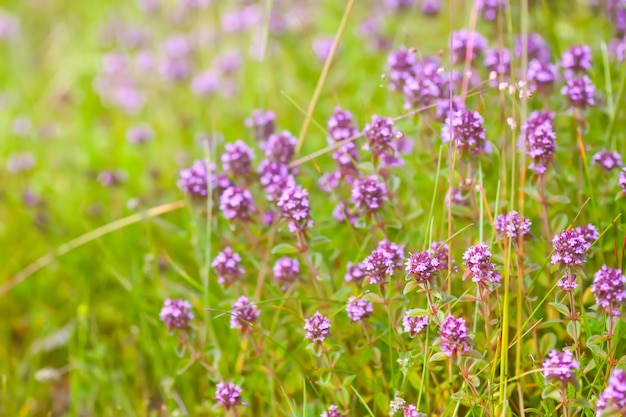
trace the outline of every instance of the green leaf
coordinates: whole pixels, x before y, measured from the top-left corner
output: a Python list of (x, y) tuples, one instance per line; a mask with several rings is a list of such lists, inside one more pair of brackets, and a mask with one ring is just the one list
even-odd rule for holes
[(300, 251), (294, 245), (286, 243), (282, 243), (277, 245), (271, 250), (271, 254), (290, 254), (297, 253)]
[(430, 313), (430, 311), (426, 309), (416, 308), (414, 309), (408, 310), (406, 313), (407, 316), (412, 317), (416, 317), (420, 316), (429, 315)]
[(568, 204), (571, 202), (570, 198), (564, 195), (552, 195), (554, 196), (550, 196), (546, 199), (548, 203), (553, 203)]
[(553, 385), (548, 385), (542, 390), (541, 397), (542, 399), (546, 399), (550, 398), (556, 401), (561, 401), (561, 393), (558, 388), (557, 388)]
[(565, 305), (561, 303), (555, 302), (550, 302), (549, 305), (550, 305), (556, 309), (557, 311), (566, 316), (568, 316), (570, 315), (570, 311), (568, 307)]
[(406, 295), (414, 291), (419, 287), (419, 283), (413, 279), (406, 284), (403, 291), (403, 295)]
[(450, 358), (443, 352), (436, 352), (430, 357), (429, 362), (433, 362), (446, 360)]
[(579, 341), (581, 333), (581, 326), (580, 322), (576, 321), (569, 321), (566, 327), (567, 334), (575, 341)]

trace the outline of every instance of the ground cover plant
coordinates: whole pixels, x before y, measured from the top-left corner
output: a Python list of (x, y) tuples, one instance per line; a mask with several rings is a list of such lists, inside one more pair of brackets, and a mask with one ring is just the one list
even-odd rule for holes
[(157, 0), (85, 2), (17, 0), (2, 3), (0, 13), (0, 156), (0, 241), (4, 256), (0, 268), (0, 414), (10, 416), (116, 415), (181, 416), (626, 416), (625, 277), (624, 195), (626, 191), (624, 108), (626, 41), (626, 2), (619, 0), (569, 1), (511, 0), (271, 0), (265, 1)]

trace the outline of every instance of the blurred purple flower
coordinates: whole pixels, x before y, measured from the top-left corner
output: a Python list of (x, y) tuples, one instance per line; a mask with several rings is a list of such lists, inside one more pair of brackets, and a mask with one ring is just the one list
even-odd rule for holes
[(488, 246), (484, 244), (479, 244), (468, 248), (463, 255), (463, 265), (467, 268), (466, 275), (471, 277), (473, 282), (483, 286), (488, 286), (499, 283), (502, 280), (500, 274), (496, 271), (495, 266), (491, 261), (491, 253)]
[(425, 331), (428, 325), (428, 315), (416, 316), (410, 316), (408, 311), (403, 317), (402, 321), (403, 325), (403, 331), (413, 337)]
[(547, 382), (554, 381), (564, 385), (575, 380), (576, 376), (576, 372), (579, 368), (579, 363), (575, 360), (571, 351), (566, 351), (560, 352), (556, 350), (552, 350), (549, 354), (547, 359), (543, 363), (543, 375)]
[(402, 267), (404, 263), (405, 254), (404, 253), (404, 246), (399, 245), (386, 239), (382, 239), (378, 244), (377, 249), (379, 250), (392, 261), (395, 269), (398, 269)]
[(520, 141), (527, 148), (527, 154), (531, 160), (529, 168), (541, 176), (545, 173), (555, 151), (556, 143), (556, 135), (553, 127), (554, 113), (543, 111), (531, 113), (521, 131)]
[(8, 172), (12, 174), (29, 171), (33, 169), (36, 163), (36, 158), (32, 153), (28, 152), (19, 152), (17, 153), (13, 153), (9, 155), (6, 161), (6, 167)]
[(354, 322), (358, 322), (370, 316), (373, 312), (373, 307), (371, 303), (366, 300), (361, 298), (359, 299), (353, 296), (348, 299), (348, 303), (346, 307), (346, 311), (349, 318)]
[(545, 94), (550, 93), (553, 89), (557, 76), (557, 71), (556, 66), (547, 61), (541, 61), (533, 58), (529, 63), (526, 77), (533, 91), (536, 91)]
[(389, 75), (390, 89), (395, 90), (402, 91), (407, 80), (416, 77), (418, 68), (417, 59), (413, 50), (409, 50), (404, 47), (400, 47), (400, 48), (390, 53), (387, 60), (387, 67), (389, 70)]
[(348, 262), (347, 269), (344, 279), (347, 282), (356, 282), (360, 283), (364, 279), (366, 275), (366, 270), (364, 264), (360, 263), (355, 264), (351, 262)]
[(273, 275), (274, 279), (284, 285), (291, 284), (300, 279), (300, 269), (298, 260), (294, 258), (287, 257), (283, 257), (278, 259), (275, 263), (273, 267)]
[[(536, 60), (540, 62), (549, 62), (551, 57), (550, 49), (547, 43), (541, 35), (532, 32), (527, 34), (526, 40), (527, 44), (527, 53), (528, 61)], [(523, 54), (523, 42), (524, 38), (523, 35), (518, 35), (515, 40), (514, 47), (514, 52), (517, 57), (521, 58)]]
[(478, 0), (478, 7), (481, 12), (484, 19), (488, 21), (494, 21), (497, 17), (498, 13), (504, 12), (507, 7), (507, 0)]
[(495, 221), (495, 229), (500, 237), (507, 237), (516, 240), (521, 236), (524, 236), (530, 234), (530, 230), (531, 222), (522, 216), (516, 211), (513, 210), (505, 214), (498, 215)]
[(375, 249), (361, 264), (365, 271), (367, 277), (369, 277), (369, 284), (381, 284), (387, 281), (387, 280), (394, 272), (395, 268), (395, 264), (389, 257), (387, 253), (379, 249)]
[(329, 143), (345, 140), (359, 134), (359, 131), (353, 120), (352, 114), (348, 111), (341, 108), (342, 107), (337, 106), (333, 114), (329, 119), (327, 123), (327, 127), (329, 135)]
[(617, 368), (613, 370), (608, 382), (607, 387), (600, 395), (596, 403), (597, 411), (596, 417), (600, 417), (613, 415), (618, 416), (622, 416), (626, 415), (626, 370)]
[(380, 182), (378, 176), (372, 174), (372, 176), (355, 180), (352, 187), (352, 200), (355, 205), (356, 206), (368, 212), (376, 212), (381, 208), (384, 201), (387, 200), (387, 189), (384, 182)]
[(14, 38), (18, 35), (20, 28), (20, 21), (16, 16), (0, 11), (0, 41), (5, 41)]
[(442, 141), (446, 143), (452, 140), (462, 153), (472, 155), (491, 152), (491, 144), (485, 140), (485, 130), (483, 126), (483, 117), (477, 112), (463, 109), (454, 112), (448, 116), (441, 132)]
[(417, 408), (414, 404), (409, 404), (408, 406), (404, 408), (403, 413), (403, 417), (426, 417), (426, 414), (419, 412)]
[(192, 46), (188, 39), (182, 35), (177, 35), (167, 39), (162, 46), (162, 61), (159, 69), (163, 77), (170, 81), (182, 81), (190, 76), (192, 69), (192, 61), (191, 56)]
[(585, 254), (589, 247), (589, 245), (583, 236), (575, 230), (564, 230), (553, 238), (553, 245), (554, 251), (551, 258), (551, 264), (559, 264), (563, 266), (571, 266), (583, 263), (587, 260)]
[(225, 189), (221, 194), (219, 207), (226, 219), (231, 220), (249, 221), (251, 217), (251, 213), (257, 210), (256, 209), (252, 197), (249, 191), (236, 186), (232, 186)]
[(607, 150), (603, 150), (598, 152), (593, 156), (592, 161), (593, 163), (598, 165), (606, 171), (610, 171), (617, 168), (621, 168), (623, 165), (621, 155), (617, 152), (612, 152)]
[(281, 163), (268, 160), (263, 160), (259, 166), (258, 170), (259, 176), (259, 180), (265, 191), (266, 195), (268, 201), (274, 201), (279, 198), (284, 190), (295, 186), (295, 180), (290, 171), (287, 165)]
[(428, 251), (419, 251), (411, 254), (406, 261), (406, 272), (419, 283), (427, 283), (431, 281), (435, 273), (441, 269), (441, 266), (438, 258), (431, 257)]
[(127, 129), (126, 134), (126, 139), (131, 143), (136, 144), (140, 144), (148, 142), (154, 139), (154, 132), (151, 126), (147, 124), (138, 124)]
[(265, 154), (268, 159), (284, 164), (288, 164), (292, 160), (297, 142), (297, 139), (288, 131), (286, 130), (281, 133), (270, 135), (266, 144), (265, 150)]
[(456, 318), (452, 315), (448, 314), (441, 326), (439, 330), (439, 335), (441, 346), (441, 350), (449, 357), (455, 357), (461, 353), (470, 350), (471, 344), (471, 340), (468, 335), (468, 331), (465, 322), (465, 318)]
[(238, 405), (242, 405), (242, 400), (240, 395), (242, 391), (241, 387), (232, 383), (227, 383), (221, 382), (217, 384), (215, 397), (217, 402), (219, 406), (229, 410), (233, 408)]
[(191, 89), (192, 93), (196, 96), (207, 96), (215, 93), (219, 90), (220, 80), (218, 74), (213, 70), (208, 70), (197, 74), (199, 75), (194, 76), (191, 82)]
[(457, 64), (465, 61), (468, 56), (471, 63), (479, 55), (483, 53), (487, 46), (487, 42), (485, 38), (477, 32), (473, 32), (466, 29), (462, 29), (452, 33), (450, 44), (452, 59), (453, 63)]
[(97, 177), (97, 181), (104, 187), (111, 187), (120, 185), (126, 181), (127, 177), (127, 173), (123, 170), (106, 170), (99, 173)]
[(323, 62), (327, 59), (330, 54), (334, 40), (334, 36), (321, 36), (313, 40), (312, 47), (315, 54), (318, 59)]
[(560, 94), (567, 96), (570, 106), (576, 108), (584, 110), (588, 107), (595, 106), (595, 87), (589, 77), (585, 75), (581, 77), (568, 79), (562, 89)]
[(250, 176), (252, 172), (252, 162), (254, 155), (251, 149), (241, 140), (238, 140), (233, 143), (227, 143), (225, 146), (225, 150), (221, 157), (222, 164), (224, 171), (229, 172), (234, 178), (245, 178)]
[(626, 299), (626, 277), (620, 269), (613, 269), (603, 265), (594, 275), (593, 283), (591, 289), (595, 296), (597, 304), (608, 314), (615, 316), (619, 316), (621, 307)]
[(305, 324), (304, 328), (306, 331), (306, 338), (315, 342), (322, 342), (330, 334), (330, 330), (331, 326), (330, 321), (318, 311), (312, 317), (305, 319)]
[(561, 59), (561, 65), (565, 71), (566, 75), (570, 75), (574, 73), (584, 73), (590, 70), (592, 65), (591, 49), (586, 45), (574, 45), (563, 52)]
[(232, 306), (232, 311), (230, 321), (230, 329), (240, 329), (244, 332), (248, 332), (252, 330), (252, 326), (257, 320), (260, 314), (255, 304), (249, 301), (247, 297), (241, 295)]
[(344, 415), (343, 414), (339, 412), (339, 408), (335, 405), (331, 405), (328, 409), (322, 413), (320, 417), (344, 417)]
[(288, 222), (288, 227), (291, 232), (302, 232), (313, 225), (310, 215), (310, 207), (308, 191), (297, 185), (285, 189), (277, 201), (277, 206), (280, 208), (282, 217)]
[(421, 11), (424, 15), (428, 16), (432, 16), (436, 15), (440, 12), (441, 8), (441, 0), (422, 0)]
[(485, 53), (484, 64), (488, 71), (495, 72), (498, 76), (497, 80), (508, 80), (510, 76), (511, 55), (508, 49), (504, 48), (499, 48), (497, 49), (487, 49)]
[(212, 261), (211, 265), (218, 277), (218, 281), (220, 284), (228, 286), (241, 279), (245, 273), (244, 269), (240, 264), (242, 260), (241, 256), (237, 253), (232, 251), (231, 247), (225, 247), (223, 251), (219, 253)]
[(393, 118), (384, 118), (374, 115), (371, 122), (364, 127), (363, 133), (368, 142), (363, 148), (371, 151), (373, 155), (379, 157), (385, 154), (395, 154), (395, 143), (397, 140), (399, 133), (394, 126)]
[(255, 138), (260, 144), (263, 150), (266, 142), (275, 131), (275, 115), (272, 111), (254, 110), (251, 116), (245, 120), (245, 126), (253, 130)]
[(178, 300), (166, 299), (160, 313), (160, 318), (170, 330), (185, 329), (189, 326), (189, 322), (195, 317), (191, 311), (191, 306), (189, 302), (182, 300)]

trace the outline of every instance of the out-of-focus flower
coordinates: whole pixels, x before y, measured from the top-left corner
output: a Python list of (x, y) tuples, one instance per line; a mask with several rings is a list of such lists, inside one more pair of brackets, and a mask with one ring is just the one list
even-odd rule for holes
[(251, 213), (257, 210), (256, 209), (252, 197), (249, 191), (236, 186), (230, 186), (221, 193), (219, 207), (226, 219), (231, 220), (236, 219), (242, 221), (249, 221), (251, 217)]
[(484, 19), (488, 21), (493, 21), (496, 19), (499, 12), (501, 13), (505, 11), (507, 7), (507, 0), (478, 0), (478, 7)]
[(516, 211), (513, 210), (505, 214), (501, 214), (496, 217), (495, 224), (495, 229), (499, 236), (511, 238), (515, 240), (520, 236), (524, 236), (530, 234), (530, 230), (531, 222), (522, 216)]
[(531, 32), (525, 38), (523, 34), (516, 37), (514, 45), (514, 52), (517, 57), (521, 58), (524, 53), (523, 46), (524, 48), (524, 39), (526, 42), (526, 53), (529, 61), (536, 60), (540, 62), (550, 62), (551, 54), (548, 44), (541, 35)]
[(566, 72), (566, 75), (570, 75), (574, 73), (584, 73), (590, 70), (592, 66), (591, 49), (586, 45), (574, 45), (563, 52), (561, 59), (561, 65)]
[(291, 284), (296, 281), (300, 279), (300, 269), (298, 260), (294, 258), (287, 257), (283, 257), (278, 259), (275, 263), (273, 267), (273, 275), (276, 280), (284, 285)]
[(452, 139), (461, 152), (470, 155), (477, 155), (483, 153), (491, 153), (491, 144), (485, 140), (485, 130), (483, 126), (483, 117), (477, 112), (463, 109), (454, 112), (448, 116), (441, 132), (441, 137), (443, 142), (450, 142)]
[(233, 143), (227, 143), (225, 146), (225, 150), (221, 157), (222, 164), (224, 171), (228, 172), (236, 178), (243, 177), (249, 177), (252, 172), (252, 162), (254, 155), (251, 149), (241, 140), (238, 140)]
[(269, 138), (275, 131), (276, 127), (275, 122), (275, 115), (272, 111), (254, 110), (251, 116), (245, 120), (245, 126), (253, 130), (256, 139), (260, 144), (263, 150), (264, 145)]
[(485, 38), (477, 32), (473, 32), (466, 29), (462, 29), (452, 33), (451, 40), (451, 52), (453, 63), (457, 64), (465, 61), (468, 56), (471, 63), (479, 55), (483, 53), (487, 46), (487, 42)]
[(240, 329), (245, 332), (251, 331), (253, 325), (257, 320), (260, 314), (255, 304), (249, 301), (247, 297), (241, 295), (232, 306), (232, 310), (230, 322), (230, 327), (233, 329)]
[(221, 284), (229, 285), (236, 281), (241, 279), (245, 272), (244, 268), (240, 264), (242, 260), (241, 256), (237, 253), (233, 251), (230, 247), (226, 247), (223, 251), (219, 253), (212, 261), (211, 265), (218, 277), (218, 282)]
[(619, 369), (614, 369), (608, 381), (607, 387), (605, 389), (600, 395), (596, 403), (597, 411), (596, 417), (608, 417), (612, 415), (617, 416), (622, 416), (626, 415), (626, 370), (617, 368)]
[(242, 405), (242, 400), (240, 395), (242, 391), (242, 388), (232, 383), (227, 383), (221, 382), (217, 384), (215, 397), (217, 402), (219, 406), (229, 410), (233, 408), (238, 405)]
[(310, 215), (310, 207), (308, 191), (297, 185), (286, 189), (277, 200), (277, 206), (280, 208), (282, 217), (287, 221), (289, 230), (292, 232), (302, 232), (313, 225)]
[(561, 94), (567, 97), (568, 100), (571, 107), (583, 110), (589, 107), (595, 106), (595, 87), (589, 77), (585, 75), (585, 76), (575, 78), (573, 77), (567, 80), (566, 85), (562, 87)]
[(160, 313), (160, 318), (167, 326), (170, 330), (185, 329), (189, 326), (189, 322), (195, 317), (191, 311), (191, 306), (189, 302), (182, 300), (176, 300), (166, 299)]
[(126, 138), (130, 143), (139, 144), (145, 143), (153, 140), (154, 136), (154, 132), (150, 125), (144, 124), (139, 124), (129, 128), (126, 132)]
[(571, 351), (566, 351), (560, 352), (556, 350), (552, 350), (549, 354), (547, 359), (543, 363), (543, 375), (547, 382), (554, 381), (564, 385), (573, 382), (576, 376), (576, 372), (579, 368), (579, 363), (574, 359)]
[(352, 295), (348, 300), (348, 303), (346, 307), (346, 311), (348, 316), (353, 322), (357, 322), (362, 320), (366, 318), (373, 313), (373, 307), (371, 303), (364, 299), (358, 299)]
[(306, 331), (305, 337), (310, 340), (314, 342), (322, 342), (325, 338), (329, 336), (330, 332), (331, 325), (329, 320), (319, 312), (316, 312), (312, 317), (305, 319), (305, 324), (304, 328)]
[(553, 90), (557, 75), (557, 71), (556, 66), (547, 61), (541, 61), (537, 59), (533, 59), (528, 63), (527, 78), (533, 91), (536, 91), (544, 94), (548, 94)]
[(602, 268), (595, 273), (593, 282), (591, 289), (595, 296), (597, 304), (607, 313), (616, 316), (620, 316), (620, 309), (626, 299), (626, 276), (622, 273), (620, 269), (612, 269), (603, 264)]
[(410, 316), (408, 311), (403, 317), (402, 321), (403, 325), (403, 329), (405, 333), (409, 333), (411, 337), (415, 337), (416, 335), (421, 333), (425, 331), (428, 325), (428, 316), (425, 315), (421, 316)]
[(472, 278), (472, 281), (484, 286), (488, 286), (500, 282), (501, 278), (500, 274), (495, 270), (495, 266), (491, 261), (491, 253), (488, 246), (484, 244), (472, 246), (463, 253), (463, 264), (467, 269), (466, 274)]

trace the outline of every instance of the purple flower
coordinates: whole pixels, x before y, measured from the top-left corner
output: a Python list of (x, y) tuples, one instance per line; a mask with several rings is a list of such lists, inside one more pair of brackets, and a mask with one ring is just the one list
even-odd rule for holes
[(254, 156), (252, 151), (242, 140), (238, 140), (233, 143), (229, 143), (225, 145), (225, 151), (221, 157), (222, 165), (224, 170), (236, 178), (239, 177), (247, 177), (251, 175), (252, 171), (252, 160)]
[(335, 405), (331, 405), (328, 409), (322, 413), (320, 417), (344, 417), (344, 415), (343, 414), (339, 412), (339, 408)]
[(598, 165), (607, 171), (611, 171), (612, 170), (623, 166), (622, 159), (620, 154), (616, 152), (611, 152), (607, 150), (603, 150), (596, 153), (593, 157), (592, 162)]
[(345, 140), (359, 134), (359, 130), (355, 125), (351, 113), (338, 106), (333, 114), (329, 119), (327, 123), (327, 127), (330, 138), (329, 143)]
[(457, 111), (465, 109), (464, 105), (459, 96), (454, 96), (451, 98), (441, 99), (437, 100), (435, 118), (439, 121), (445, 121), (448, 117), (450, 113), (454, 113)]
[(191, 84), (191, 89), (192, 93), (196, 96), (207, 96), (215, 93), (218, 91), (220, 84), (220, 78), (216, 71), (212, 70), (207, 70), (193, 77)]
[(395, 269), (401, 268), (404, 262), (404, 246), (399, 245), (386, 239), (384, 239), (378, 243), (377, 249), (387, 256), (391, 260), (393, 264)]
[(0, 12), (0, 41), (5, 41), (12, 38), (16, 37), (19, 32), (20, 27), (20, 23), (19, 19), (15, 16), (4, 12)]
[(453, 315), (449, 314), (448, 315), (442, 324), (439, 330), (439, 335), (441, 346), (441, 350), (449, 357), (455, 357), (461, 353), (470, 350), (471, 344), (464, 318), (455, 318)]
[(283, 257), (278, 259), (275, 263), (273, 267), (273, 275), (276, 280), (281, 283), (286, 284), (290, 284), (300, 279), (300, 269), (298, 260), (294, 258), (287, 257)]
[(485, 286), (500, 282), (501, 278), (500, 274), (495, 270), (495, 266), (491, 261), (491, 253), (488, 246), (484, 244), (472, 246), (463, 253), (463, 265), (467, 268), (466, 275), (471, 277), (472, 281)]
[(268, 139), (265, 149), (265, 154), (268, 159), (279, 163), (288, 164), (292, 160), (297, 142), (297, 140), (290, 132), (286, 130), (279, 134), (272, 134)]
[[(436, 270), (445, 270), (448, 268), (449, 258), (449, 246), (443, 242), (439, 242), (435, 241), (431, 245), (430, 249), (428, 249), (428, 255), (436, 261)], [(451, 261), (452, 265), (454, 265), (454, 260)], [(453, 266), (453, 271), (457, 268)]]
[(310, 215), (310, 206), (309, 202), (308, 191), (298, 185), (296, 186), (291, 186), (284, 191), (277, 201), (277, 206), (280, 208), (282, 217), (288, 222), (288, 227), (291, 232), (301, 232), (313, 225)]
[(275, 115), (272, 111), (254, 110), (251, 117), (247, 118), (245, 122), (245, 126), (253, 130), (256, 140), (262, 145), (261, 148), (264, 148), (264, 144), (275, 131)]
[(529, 168), (541, 176), (545, 173), (554, 153), (556, 145), (556, 135), (553, 127), (554, 113), (543, 111), (531, 113), (525, 124), (522, 128), (521, 141), (527, 149), (527, 154), (531, 160)]
[(352, 187), (352, 202), (358, 207), (369, 212), (376, 212), (381, 208), (384, 201), (387, 200), (387, 189), (384, 182), (379, 182), (378, 176), (372, 174), (372, 176), (355, 180)]
[(583, 110), (587, 108), (595, 105), (595, 87), (589, 77), (585, 75), (581, 77), (568, 79), (565, 86), (561, 89), (561, 94), (567, 96), (570, 106), (576, 108)]
[(149, 125), (145, 124), (139, 124), (129, 128), (126, 132), (126, 138), (130, 143), (139, 144), (151, 141), (154, 137), (154, 131)]
[(557, 282), (557, 286), (563, 291), (567, 293), (572, 292), (578, 287), (577, 278), (577, 273), (567, 273)]
[(312, 46), (314, 53), (319, 60), (323, 62), (327, 59), (330, 54), (334, 40), (334, 36), (322, 36), (317, 38), (313, 40)]
[(505, 214), (498, 215), (495, 221), (495, 229), (500, 237), (508, 237), (513, 239), (530, 234), (530, 230), (531, 222), (513, 210)]
[(620, 316), (620, 308), (626, 299), (626, 276), (622, 273), (620, 269), (613, 269), (603, 265), (601, 269), (594, 274), (594, 279), (590, 290), (595, 294), (596, 302), (606, 313), (616, 316)]
[(358, 218), (362, 214), (358, 207), (348, 207), (345, 201), (341, 200), (335, 207), (332, 214), (335, 219), (339, 222), (343, 222), (347, 221), (351, 224), (355, 224)]
[(185, 36), (179, 35), (166, 39), (162, 47), (163, 53), (163, 61), (161, 62), (160, 71), (164, 78), (170, 81), (180, 81), (188, 78), (192, 70), (191, 50), (192, 50), (191, 44)]
[(453, 112), (448, 116), (441, 132), (441, 137), (443, 142), (450, 142), (452, 139), (461, 152), (471, 155), (477, 155), (484, 152), (489, 154), (492, 148), (485, 138), (485, 131), (483, 125), (483, 118), (478, 112), (464, 109)]
[(245, 296), (240, 296), (232, 306), (232, 310), (230, 322), (230, 329), (240, 329), (245, 332), (252, 330), (252, 325), (258, 318), (260, 314), (255, 304), (249, 301)]
[(553, 238), (553, 244), (554, 252), (551, 258), (551, 264), (559, 264), (563, 266), (571, 266), (583, 263), (587, 260), (585, 254), (589, 248), (589, 244), (583, 236), (575, 230), (564, 230)]
[(314, 342), (321, 342), (329, 335), (331, 326), (330, 321), (318, 311), (312, 317), (305, 319), (305, 324), (304, 328), (306, 331), (306, 338), (311, 340)]
[[(224, 190), (232, 185), (226, 174), (215, 174), (215, 165), (206, 161), (196, 160), (191, 167), (180, 171), (178, 185), (182, 190), (192, 198), (197, 199), (203, 199), (207, 197), (209, 188), (209, 180), (210, 182), (210, 188), (217, 191), (220, 194)], [(209, 169), (207, 173), (207, 165)]]
[(426, 417), (426, 414), (419, 412), (417, 408), (414, 404), (409, 404), (408, 406), (404, 408), (403, 413), (403, 417)]
[(499, 11), (502, 12), (506, 10), (506, 6), (507, 4), (506, 0), (478, 0), (478, 7), (481, 12), (484, 19), (488, 21), (494, 21), (497, 16)]
[(426, 76), (423, 74), (419, 74), (415, 76), (406, 78), (402, 89), (405, 99), (405, 109), (417, 109), (429, 106), (437, 100), (442, 94), (440, 87), (433, 77)]
[(418, 68), (417, 61), (414, 51), (406, 49), (405, 47), (400, 47), (400, 48), (390, 53), (387, 60), (387, 66), (389, 70), (389, 75), (390, 89), (395, 90), (402, 91), (407, 80), (416, 77)]
[(364, 299), (358, 299), (352, 295), (348, 300), (348, 303), (346, 307), (346, 311), (349, 317), (353, 322), (357, 322), (362, 320), (370, 316), (373, 312), (373, 307), (371, 303)]
[(338, 166), (338, 177), (348, 183), (352, 183), (355, 178), (359, 176), (359, 171), (356, 165), (360, 160), (360, 158), (357, 147), (354, 142), (347, 142), (335, 151), (332, 156)]
[(552, 350), (549, 354), (547, 359), (543, 363), (543, 375), (547, 382), (555, 381), (564, 384), (574, 381), (576, 376), (576, 370), (579, 369), (579, 363), (574, 359), (571, 351), (566, 351), (560, 352), (556, 350)]
[(579, 73), (584, 73), (591, 69), (592, 64), (591, 59), (591, 52), (589, 46), (585, 45), (574, 45), (562, 53), (561, 66), (566, 70), (566, 74)]
[(219, 209), (223, 212), (224, 216), (227, 220), (235, 219), (243, 221), (250, 221), (251, 213), (257, 210), (256, 209), (252, 197), (249, 191), (236, 186), (231, 186), (222, 192), (220, 199)]
[(160, 318), (167, 326), (170, 330), (185, 329), (189, 326), (189, 322), (195, 317), (191, 311), (191, 306), (189, 302), (178, 299), (179, 300), (166, 299), (160, 313)]
[(427, 283), (431, 281), (434, 275), (441, 267), (439, 259), (431, 257), (428, 251), (419, 251), (410, 255), (406, 262), (406, 272), (418, 282), (421, 283)]
[(416, 335), (421, 333), (427, 329), (428, 323), (428, 316), (424, 315), (420, 316), (410, 316), (408, 311), (403, 317), (402, 321), (404, 333), (409, 333), (410, 337), (415, 337)]
[(626, 169), (621, 169), (623, 170), (619, 172), (618, 177), (618, 185), (622, 190), (622, 192), (626, 192)]
[(582, 236), (586, 244), (586, 250), (588, 250), (599, 236), (599, 233), (595, 225), (590, 224), (583, 226), (579, 226), (574, 229), (580, 236)]
[(441, 0), (422, 0), (421, 12), (425, 15), (428, 16), (432, 16), (436, 15), (440, 12), (441, 6)]
[(546, 94), (551, 92), (554, 86), (555, 81), (557, 77), (557, 71), (556, 66), (547, 61), (542, 61), (534, 59), (528, 63), (527, 78), (534, 91)]
[(344, 279), (347, 282), (361, 282), (366, 275), (366, 271), (364, 265), (360, 263), (356, 264), (352, 263), (353, 262), (348, 262), (347, 269)]
[(456, 187), (452, 187), (447, 193), (445, 199), (447, 206), (467, 206), (469, 203), (468, 199), (463, 194), (461, 189)]
[(216, 400), (219, 406), (229, 410), (242, 403), (240, 395), (242, 391), (241, 387), (232, 383), (227, 383), (221, 382), (217, 384), (216, 391)]
[[(541, 35), (532, 32), (527, 34), (526, 41), (527, 55), (529, 61), (536, 60), (540, 62), (546, 62), (550, 61), (551, 55), (550, 49), (547, 43)], [(523, 46), (523, 42), (524, 38), (522, 34), (516, 37), (514, 45), (514, 52), (516, 56), (520, 58), (524, 55)]]
[(369, 278), (369, 284), (380, 284), (386, 282), (388, 277), (394, 273), (395, 265), (393, 261), (384, 250), (376, 249), (362, 262), (362, 266), (364, 267), (366, 274)]
[(600, 395), (596, 403), (597, 411), (596, 417), (615, 415), (616, 416), (620, 415), (622, 416), (626, 415), (626, 370), (617, 368), (619, 369), (614, 369), (609, 379), (607, 387)]
[(242, 278), (246, 271), (240, 265), (242, 258), (238, 253), (232, 251), (231, 247), (227, 247), (212, 260), (211, 265), (218, 277), (218, 283), (225, 285), (229, 285)]
[(259, 176), (259, 180), (265, 191), (268, 201), (273, 201), (280, 197), (285, 189), (295, 186), (295, 180), (291, 174), (287, 165), (278, 162), (267, 160), (263, 160), (259, 166), (258, 170)]
[(390, 118), (382, 118), (376, 115), (372, 116), (372, 122), (364, 127), (363, 133), (368, 142), (365, 146), (364, 149), (371, 151), (373, 155), (379, 157), (385, 154), (395, 154), (395, 147), (394, 142), (398, 139), (399, 132), (395, 129), (393, 120)]
[(496, 49), (490, 49), (486, 50), (484, 61), (484, 64), (488, 71), (494, 72), (498, 75), (498, 79), (508, 79), (510, 75), (510, 71), (511, 55), (508, 49), (502, 48)]
[(626, 37), (619, 37), (612, 40), (609, 45), (609, 53), (611, 57), (621, 64), (626, 58)]
[(415, 1), (416, 0), (384, 0), (384, 4), (387, 8), (398, 11), (398, 10), (403, 9), (407, 9), (413, 6)]
[(464, 62), (469, 54), (469, 59), (471, 63), (474, 60), (476, 56), (482, 54), (487, 45), (486, 39), (477, 32), (468, 31), (467, 29), (462, 29), (452, 33), (451, 40), (451, 52), (453, 63), (457, 64)]

